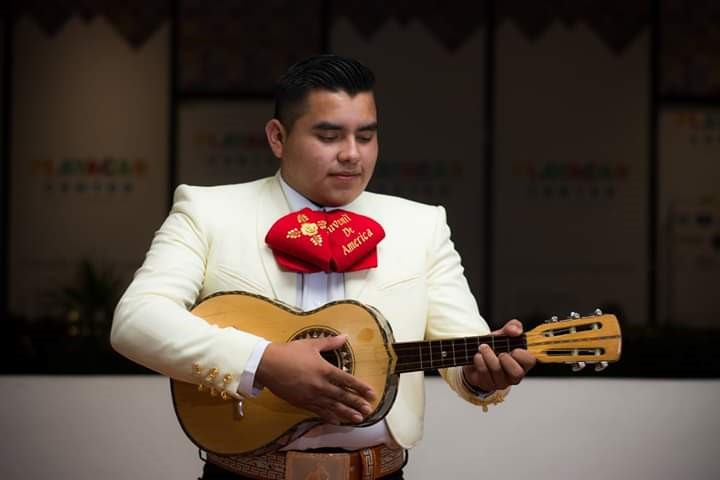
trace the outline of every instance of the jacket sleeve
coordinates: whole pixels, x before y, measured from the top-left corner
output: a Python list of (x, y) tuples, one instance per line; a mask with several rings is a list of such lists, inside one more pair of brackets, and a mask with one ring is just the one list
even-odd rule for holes
[(131, 360), (177, 380), (207, 385), (236, 398), (239, 378), (251, 353), (261, 338), (233, 328), (221, 328), (209, 324), (189, 311), (196, 301), (204, 283), (208, 253), (212, 246), (211, 236), (201, 214), (212, 214), (211, 205), (203, 208), (198, 198), (202, 196), (200, 188), (181, 185), (177, 188), (171, 212), (155, 235), (144, 262), (116, 307), (111, 334), (111, 342), (114, 349)]
[[(426, 332), (426, 339), (439, 339), (486, 335), (490, 333), (489, 327), (479, 312), (476, 301), (470, 290), (459, 255), (451, 239), (450, 229), (447, 223), (444, 207), (437, 207), (438, 211), (435, 229), (430, 245), (427, 262), (428, 314)], [(480, 396), (467, 388), (462, 375), (462, 367), (439, 369), (440, 374), (453, 390), (464, 399), (474, 404), (480, 405), (486, 408), (487, 404), (499, 403), (507, 392), (507, 390), (497, 392), (487, 397)]]

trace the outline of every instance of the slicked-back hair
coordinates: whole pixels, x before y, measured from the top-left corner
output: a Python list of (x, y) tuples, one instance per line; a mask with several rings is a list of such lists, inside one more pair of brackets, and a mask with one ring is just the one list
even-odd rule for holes
[(354, 59), (328, 54), (324, 54), (307, 58), (292, 65), (280, 78), (275, 86), (275, 111), (274, 115), (285, 127), (289, 131), (297, 118), (302, 115), (305, 101), (311, 91), (324, 90), (335, 92), (343, 91), (352, 96), (362, 92), (372, 92), (375, 82), (375, 77), (372, 71), (366, 66)]

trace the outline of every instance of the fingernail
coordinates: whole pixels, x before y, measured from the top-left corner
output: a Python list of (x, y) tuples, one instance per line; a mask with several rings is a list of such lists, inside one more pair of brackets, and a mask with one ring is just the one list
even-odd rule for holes
[(361, 408), (361, 410), (364, 415), (368, 415), (371, 413), (371, 409), (369, 405), (363, 405)]
[(352, 416), (352, 420), (356, 423), (358, 423), (362, 422), (363, 418), (360, 414), (355, 414)]

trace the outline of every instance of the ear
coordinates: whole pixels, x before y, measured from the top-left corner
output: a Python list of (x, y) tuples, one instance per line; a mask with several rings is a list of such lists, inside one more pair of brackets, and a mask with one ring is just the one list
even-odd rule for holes
[(282, 159), (284, 148), (284, 144), (286, 137), (286, 132), (284, 126), (275, 117), (267, 122), (265, 129), (266, 136), (270, 147), (273, 153), (278, 159)]

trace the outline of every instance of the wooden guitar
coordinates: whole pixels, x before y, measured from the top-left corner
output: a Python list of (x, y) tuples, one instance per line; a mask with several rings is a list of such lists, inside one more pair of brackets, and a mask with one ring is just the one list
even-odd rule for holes
[[(487, 336), (395, 343), (390, 326), (377, 310), (352, 300), (336, 301), (312, 311), (302, 312), (261, 296), (242, 292), (222, 292), (203, 300), (191, 311), (209, 323), (222, 327), (231, 327), (250, 332), (276, 342), (286, 342), (306, 338), (346, 334), (349, 338), (341, 350), (322, 352), (326, 360), (371, 385), (377, 395), (372, 412), (359, 427), (377, 423), (387, 414), (395, 399), (400, 374), (470, 364), (480, 344), (487, 343), (498, 353), (520, 348), (527, 349), (541, 362), (570, 363), (580, 366), (593, 362), (600, 369), (619, 359), (621, 348), (621, 334), (617, 317), (597, 311), (595, 315), (583, 317), (573, 313), (573, 318), (545, 323), (517, 337)], [(200, 448), (218, 454), (257, 454), (281, 448), (323, 421), (311, 412), (294, 406), (265, 389), (256, 397), (244, 399), (241, 404), (232, 398), (226, 400), (203, 391), (193, 384), (171, 379), (171, 386), (175, 411), (181, 425), (188, 437)]]

